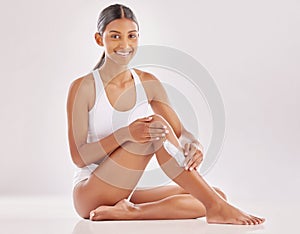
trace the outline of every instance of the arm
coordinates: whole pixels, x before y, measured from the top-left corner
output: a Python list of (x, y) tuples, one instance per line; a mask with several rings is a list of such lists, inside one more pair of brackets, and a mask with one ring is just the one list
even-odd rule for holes
[(150, 100), (150, 104), (152, 108), (155, 113), (160, 115), (165, 118), (172, 127), (182, 146), (186, 157), (187, 168), (193, 169), (197, 167), (203, 160), (203, 156), (202, 151), (203, 151), (202, 146), (199, 141), (195, 138), (193, 134), (188, 131), (183, 125), (180, 120), (177, 114), (173, 109), (170, 104), (167, 94), (164, 88), (160, 82), (156, 77), (149, 73), (145, 73), (145, 77), (143, 81), (144, 86), (147, 92), (148, 98)]
[(88, 123), (88, 112), (92, 102), (93, 98), (91, 90), (95, 90), (93, 89), (93, 82), (85, 78), (76, 79), (72, 84), (69, 91), (67, 103), (68, 127), (68, 131), (69, 145), (72, 159), (75, 164), (79, 167), (83, 167), (89, 164), (94, 163), (100, 160), (104, 157), (109, 153), (113, 151), (126, 141), (125, 133), (124, 129), (120, 129), (97, 142), (87, 143)]
[(177, 114), (173, 109), (170, 103), (169, 99), (165, 90), (163, 86), (159, 80), (153, 75), (149, 73), (143, 72), (140, 76), (142, 79), (143, 85), (146, 91), (150, 105), (155, 113), (162, 116), (171, 126), (174, 132), (178, 138), (182, 135), (183, 126)]

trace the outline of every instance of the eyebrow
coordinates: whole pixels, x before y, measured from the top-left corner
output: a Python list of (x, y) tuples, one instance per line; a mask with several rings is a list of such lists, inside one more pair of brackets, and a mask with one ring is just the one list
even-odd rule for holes
[[(120, 33), (121, 35), (121, 32), (114, 30), (110, 30), (109, 33), (114, 33), (112, 32), (116, 33)], [(137, 30), (130, 30), (132, 31), (128, 31), (128, 33), (135, 32), (137, 32)]]

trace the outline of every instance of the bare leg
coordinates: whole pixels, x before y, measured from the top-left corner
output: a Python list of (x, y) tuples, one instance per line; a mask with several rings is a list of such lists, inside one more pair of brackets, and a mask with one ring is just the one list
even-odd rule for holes
[[(157, 149), (155, 152), (158, 160), (161, 166), (168, 176), (171, 178), (188, 192), (192, 194), (197, 200), (202, 202), (206, 210), (207, 220), (210, 223), (254, 224), (262, 223), (265, 220), (245, 214), (229, 204), (210, 187), (196, 171), (185, 171), (179, 167), (177, 163), (163, 148), (164, 147), (153, 146)], [(110, 165), (105, 161), (101, 168), (94, 173), (93, 174), (88, 181), (82, 183), (74, 189), (75, 208), (82, 217), (88, 217), (90, 211), (102, 205), (114, 205), (117, 203), (116, 207), (123, 204), (121, 200), (127, 197), (140, 177), (139, 173), (135, 176), (130, 174), (125, 182), (130, 184), (130, 186), (126, 188), (120, 188), (107, 183), (102, 180), (101, 175), (110, 177), (113, 176), (115, 171), (120, 172), (116, 169), (112, 170), (113, 165)], [(123, 149), (119, 149), (109, 157), (126, 169), (124, 174), (117, 173), (119, 177), (117, 178), (125, 179), (121, 175), (126, 175), (127, 169), (143, 170), (150, 159), (145, 156), (135, 155), (126, 151), (125, 153)], [(164, 122), (165, 125), (169, 126), (170, 133), (168, 136), (168, 140), (178, 147), (179, 143), (168, 123)], [(139, 208), (128, 202), (123, 208)], [(126, 157), (121, 157), (117, 152), (119, 151), (123, 154), (127, 154)], [(155, 117), (159, 121), (165, 121), (159, 117)], [(93, 176), (100, 172), (100, 176)], [(122, 158), (126, 158), (125, 162)], [(164, 202), (168, 202), (167, 198)]]
[[(111, 154), (109, 158), (102, 163), (98, 167), (87, 180), (78, 183), (73, 190), (73, 198), (75, 209), (80, 216), (84, 218), (89, 218), (90, 214), (90, 211), (102, 205), (114, 205), (119, 201), (128, 197), (132, 191), (141, 176), (143, 171), (151, 158), (153, 154), (147, 154), (147, 149), (152, 145), (150, 144), (141, 147), (144, 152), (141, 152), (142, 155), (138, 155), (128, 151), (124, 148), (120, 147)], [(136, 144), (130, 142), (125, 146), (129, 147)]]
[(100, 206), (95, 210), (91, 212), (90, 220), (134, 220), (169, 219), (188, 219), (201, 217), (205, 216), (205, 208), (202, 203), (189, 194), (182, 194), (180, 195), (176, 195), (170, 196), (161, 200), (146, 203), (138, 204), (134, 204), (125, 199), (124, 199), (119, 202), (114, 206)]
[[(132, 203), (124, 199), (119, 202), (114, 206), (101, 206), (91, 212), (92, 216), (91, 219), (96, 220), (119, 219), (123, 220), (134, 219), (186, 219), (202, 217), (206, 215), (206, 209), (202, 203), (191, 195), (186, 193), (181, 187), (174, 185), (169, 186), (164, 186), (151, 189), (141, 190), (137, 190), (133, 195), (131, 199)], [(215, 189), (222, 197), (226, 198), (223, 192), (216, 188)]]
[[(137, 189), (133, 194), (130, 200), (132, 202), (135, 204), (147, 203), (148, 202), (158, 201), (163, 199), (174, 195), (185, 194), (190, 194), (187, 192), (181, 187), (177, 185), (168, 185), (166, 186), (161, 186), (148, 189)], [(219, 194), (226, 200), (227, 200), (226, 196), (223, 191), (219, 190), (221, 189), (214, 187), (212, 188)]]
[[(197, 171), (187, 171), (180, 168), (176, 161), (171, 157), (163, 147), (160, 147), (156, 152), (156, 156), (159, 163), (162, 168), (167, 175), (175, 182), (200, 201), (202, 202), (206, 209), (206, 218), (208, 223), (238, 224), (259, 224), (265, 221), (262, 219), (246, 214), (228, 203), (220, 196), (216, 193), (214, 189), (210, 186), (207, 183)], [(168, 140), (178, 147), (179, 144), (177, 138), (173, 135), (169, 135)], [(155, 116), (154, 120), (161, 121), (168, 126), (171, 133), (172, 130), (166, 121), (161, 117)]]

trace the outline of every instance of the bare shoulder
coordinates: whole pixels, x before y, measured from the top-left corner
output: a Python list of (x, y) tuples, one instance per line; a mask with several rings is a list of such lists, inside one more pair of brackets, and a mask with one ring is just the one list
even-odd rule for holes
[(70, 86), (70, 92), (87, 91), (92, 91), (89, 89), (93, 88), (94, 84), (94, 81), (91, 73), (90, 73), (86, 75), (78, 78), (73, 81), (72, 82)]
[(153, 100), (157, 99), (161, 99), (166, 96), (166, 94), (162, 84), (158, 78), (154, 75), (151, 73), (143, 71), (138, 69), (134, 69), (138, 76), (139, 76), (147, 95), (150, 102)]
[(68, 105), (74, 102), (75, 100), (75, 98), (80, 98), (86, 100), (89, 104), (95, 95), (94, 88), (94, 82), (93, 75), (90, 73), (86, 75), (78, 78), (73, 81), (72, 82), (70, 85), (68, 97)]
[(151, 73), (141, 70), (134, 68), (135, 71), (140, 78), (142, 82), (147, 81), (153, 81), (160, 82), (158, 78), (154, 75)]

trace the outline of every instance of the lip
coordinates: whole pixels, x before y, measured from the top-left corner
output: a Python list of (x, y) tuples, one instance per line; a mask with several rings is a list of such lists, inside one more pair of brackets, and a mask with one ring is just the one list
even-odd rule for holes
[(116, 54), (120, 56), (125, 57), (129, 56), (132, 52), (133, 51), (115, 51)]

